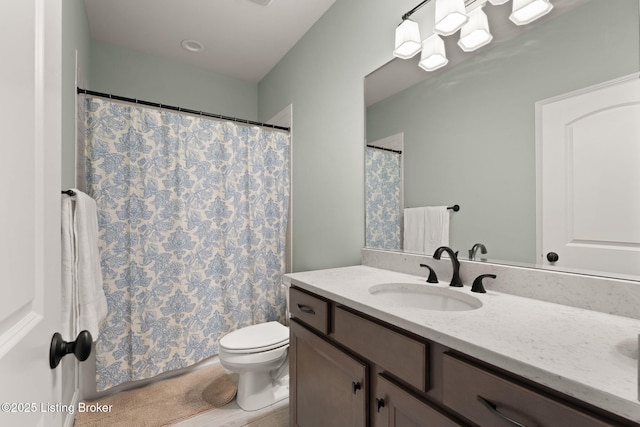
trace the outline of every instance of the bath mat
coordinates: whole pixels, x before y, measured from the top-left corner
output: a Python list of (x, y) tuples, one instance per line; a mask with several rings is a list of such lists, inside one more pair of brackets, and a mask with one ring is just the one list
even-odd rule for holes
[(237, 390), (235, 379), (228, 375), (220, 365), (201, 369), (177, 377), (156, 382), (136, 389), (123, 392), (94, 401), (84, 402), (85, 408), (94, 409), (93, 411), (77, 412), (74, 427), (110, 427), (115, 426), (128, 427), (132, 426), (151, 427), (168, 426), (206, 411), (226, 405), (234, 398)]

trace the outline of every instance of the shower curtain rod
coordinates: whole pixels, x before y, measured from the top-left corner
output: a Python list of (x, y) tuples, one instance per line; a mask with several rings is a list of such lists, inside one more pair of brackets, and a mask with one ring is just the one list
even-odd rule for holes
[(380, 150), (387, 151), (399, 154), (403, 154), (401, 150), (397, 150), (381, 147), (373, 145), (367, 144), (366, 147), (367, 147)]
[(240, 123), (276, 129), (290, 132), (290, 128), (271, 124), (243, 119), (205, 112), (178, 107), (131, 98), (130, 98), (78, 88), (77, 89), (77, 93), (127, 102), (164, 109), (192, 114)]

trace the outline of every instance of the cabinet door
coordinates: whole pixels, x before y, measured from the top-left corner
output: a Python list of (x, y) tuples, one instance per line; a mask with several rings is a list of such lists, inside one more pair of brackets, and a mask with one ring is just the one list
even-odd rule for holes
[(450, 418), (439, 410), (414, 396), (389, 380), (382, 376), (377, 376), (376, 390), (374, 391), (375, 401), (374, 414), (376, 427), (381, 427), (385, 426), (392, 427), (455, 427), (464, 425), (458, 423)]
[(299, 324), (292, 320), (290, 326), (290, 399), (291, 425), (303, 427), (349, 427), (366, 426), (367, 416), (368, 366), (347, 354)]

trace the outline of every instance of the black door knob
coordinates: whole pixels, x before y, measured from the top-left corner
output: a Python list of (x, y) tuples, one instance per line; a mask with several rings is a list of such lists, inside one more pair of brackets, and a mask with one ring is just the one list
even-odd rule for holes
[(557, 253), (553, 252), (548, 252), (546, 256), (547, 260), (552, 263), (558, 261), (559, 257)]
[(56, 368), (62, 358), (69, 353), (73, 353), (79, 361), (84, 361), (91, 355), (93, 339), (89, 331), (85, 330), (80, 332), (75, 341), (68, 342), (64, 341), (60, 333), (55, 333), (52, 338), (50, 349), (50, 355), (49, 359), (51, 369)]

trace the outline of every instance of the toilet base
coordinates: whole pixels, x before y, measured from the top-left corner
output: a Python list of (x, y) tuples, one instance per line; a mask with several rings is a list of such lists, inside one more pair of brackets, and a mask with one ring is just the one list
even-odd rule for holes
[[(240, 374), (239, 378), (237, 396), (237, 403), (240, 408), (246, 411), (255, 411), (273, 404), (289, 397), (289, 386), (288, 363), (286, 363), (286, 369), (281, 369), (271, 372), (245, 372)], [(274, 372), (281, 372), (280, 376), (274, 378)]]

